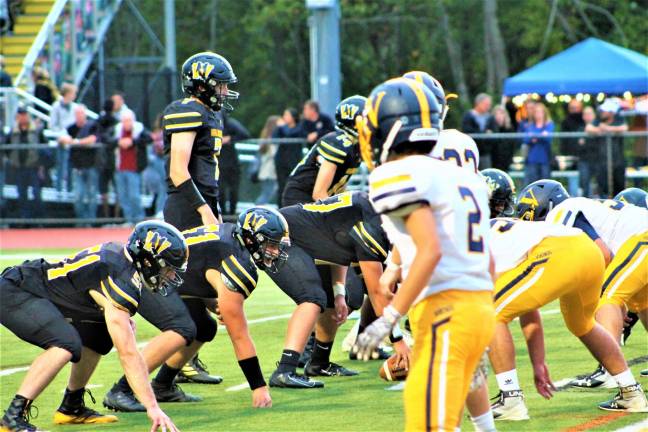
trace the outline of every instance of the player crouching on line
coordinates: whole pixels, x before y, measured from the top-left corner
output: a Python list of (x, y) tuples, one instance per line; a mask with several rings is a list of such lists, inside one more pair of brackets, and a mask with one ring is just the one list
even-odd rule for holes
[(114, 344), (126, 375), (143, 404), (152, 423), (151, 430), (177, 431), (176, 427), (159, 406), (147, 379), (148, 373), (143, 359), (136, 346), (134, 327), (130, 317), (136, 313), (142, 288), (155, 292), (179, 285), (182, 280), (179, 275), (186, 269), (188, 252), (187, 245), (181, 233), (170, 224), (154, 221), (137, 224), (126, 245), (115, 243), (106, 243), (86, 249), (57, 263), (48, 263), (43, 258), (5, 269), (0, 277), (0, 322), (20, 338), (45, 350), (32, 364), (26, 376), (0, 422), (0, 431), (38, 431), (37, 427), (29, 423), (30, 411), (33, 402), (68, 362), (72, 362), (71, 373), (62, 403), (53, 418), (56, 424), (91, 423), (107, 423), (117, 421), (116, 417), (103, 415), (85, 406), (84, 399), (85, 388), (101, 357), (109, 352)]

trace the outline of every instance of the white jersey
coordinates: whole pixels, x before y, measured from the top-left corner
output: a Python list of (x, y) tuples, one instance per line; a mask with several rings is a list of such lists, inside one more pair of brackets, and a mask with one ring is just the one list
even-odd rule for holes
[(488, 193), (486, 183), (476, 174), (470, 174), (448, 162), (422, 155), (408, 157), (379, 166), (369, 175), (370, 199), (376, 211), (383, 215), (383, 228), (401, 255), (403, 277), (407, 277), (411, 265), (416, 255), (416, 247), (405, 227), (404, 218), (422, 203), (428, 204), (434, 213), (441, 251), (441, 257), (428, 284), (417, 298), (416, 302), (441, 291), (455, 289), (475, 291), (492, 290), (492, 283), (489, 273), (488, 239), (489, 235), (488, 214)]
[(496, 271), (498, 275), (516, 267), (527, 258), (528, 253), (545, 238), (573, 236), (583, 234), (582, 230), (546, 222), (538, 222), (525, 221), (507, 218), (499, 218), (491, 220), (491, 252), (494, 258)]
[(475, 142), (471, 137), (455, 129), (441, 130), (437, 143), (434, 145), (431, 156), (448, 161), (453, 161), (459, 166), (477, 174), (479, 165), (479, 151)]
[(613, 253), (617, 254), (622, 245), (632, 236), (643, 232), (648, 231), (648, 210), (632, 205), (613, 200), (597, 200), (586, 198), (571, 198), (564, 201), (550, 211), (546, 217), (546, 221), (562, 224), (568, 226), (573, 226), (578, 215), (582, 214), (599, 236)]

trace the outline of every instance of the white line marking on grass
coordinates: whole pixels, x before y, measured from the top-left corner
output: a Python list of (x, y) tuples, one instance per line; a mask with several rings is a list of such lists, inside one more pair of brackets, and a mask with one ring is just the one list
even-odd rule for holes
[(0, 376), (6, 376), (25, 371), (29, 370), (29, 366), (23, 366), (25, 367), (20, 367), (5, 369), (0, 371)]
[(540, 314), (543, 315), (549, 315), (560, 314), (561, 312), (561, 310), (559, 309), (549, 309), (551, 310), (541, 311), (540, 310)]
[(254, 324), (261, 323), (278, 320), (288, 318), (292, 316), (292, 314), (281, 314), (283, 315), (279, 315), (261, 318), (258, 319), (248, 320), (248, 324)]
[(641, 421), (616, 430), (613, 432), (634, 432), (645, 431), (648, 427), (648, 419)]
[(227, 388), (226, 391), (229, 392), (241, 391), (242, 390), (248, 389), (250, 388), (248, 383), (246, 382), (245, 382), (238, 385), (232, 386)]

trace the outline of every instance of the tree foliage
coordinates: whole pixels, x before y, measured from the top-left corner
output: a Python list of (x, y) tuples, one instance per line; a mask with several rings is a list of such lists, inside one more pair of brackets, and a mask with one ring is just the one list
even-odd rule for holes
[[(648, 10), (644, 1), (592, 0), (341, 0), (341, 54), (343, 95), (366, 94), (382, 80), (416, 69), (429, 71), (443, 83), (447, 90), (461, 93), (462, 99), (451, 112), (450, 124), (458, 122), (458, 115), (478, 92), (488, 90), (497, 95), (501, 92), (503, 67), (512, 75), (588, 37), (592, 36), (648, 54)], [(176, 0), (177, 59), (179, 67), (185, 58), (198, 51), (213, 50), (226, 56), (231, 62), (239, 79), (238, 89), (242, 95), (235, 114), (254, 131), (258, 131), (268, 115), (281, 112), (285, 107), (300, 105), (310, 95), (308, 11), (303, 0)], [(127, 7), (123, 6), (106, 44), (108, 56), (162, 55), (135, 23)], [(163, 9), (160, 0), (136, 0), (135, 4), (163, 43)], [(492, 42), (498, 31), (502, 46)], [(497, 49), (504, 53), (498, 57)]]

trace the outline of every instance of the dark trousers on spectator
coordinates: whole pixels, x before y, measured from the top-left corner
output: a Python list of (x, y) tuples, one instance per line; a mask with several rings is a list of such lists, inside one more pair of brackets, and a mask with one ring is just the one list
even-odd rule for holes
[(597, 175), (597, 182), (599, 186), (599, 195), (603, 198), (611, 198), (620, 192), (625, 188), (625, 172), (626, 168), (625, 164), (614, 164), (612, 170), (612, 185), (608, 185), (608, 169), (604, 159), (598, 166)]
[(72, 186), (72, 180), (71, 176), (72, 172), (72, 168), (69, 162), (70, 156), (70, 152), (69, 148), (58, 146), (56, 154), (56, 189), (62, 192), (64, 184), (67, 184), (67, 190), (70, 191)]
[(238, 201), (240, 174), (238, 170), (223, 170), (220, 172), (219, 183), (219, 203), (223, 214), (237, 214), (236, 209)]
[(590, 161), (581, 159), (578, 162), (579, 180), (579, 184), (582, 191), (582, 196), (586, 197), (590, 197), (591, 192), (590, 185), (592, 176), (591, 171), (592, 165)]
[[(18, 200), (19, 210), (18, 214), (20, 218), (27, 219), (32, 218), (37, 215), (37, 211), (41, 208), (42, 201), (41, 200), (41, 179), (39, 176), (37, 167), (27, 167), (23, 168), (15, 168), (16, 183), (18, 194)], [(33, 200), (30, 200), (28, 194), (30, 185), (31, 186), (33, 195)]]
[(535, 181), (542, 179), (549, 179), (551, 175), (550, 168), (550, 164), (527, 163), (525, 167), (525, 184), (527, 185)]
[(76, 217), (80, 219), (91, 219), (95, 218), (97, 213), (98, 191), (98, 168), (84, 168), (82, 169), (75, 169), (73, 173), (74, 180), (75, 200), (74, 206)]
[(135, 224), (144, 218), (144, 214), (141, 202), (141, 174), (137, 172), (127, 171), (116, 171), (115, 176), (115, 183), (117, 191), (118, 202), (123, 211), (123, 215), (127, 222), (131, 224)]

